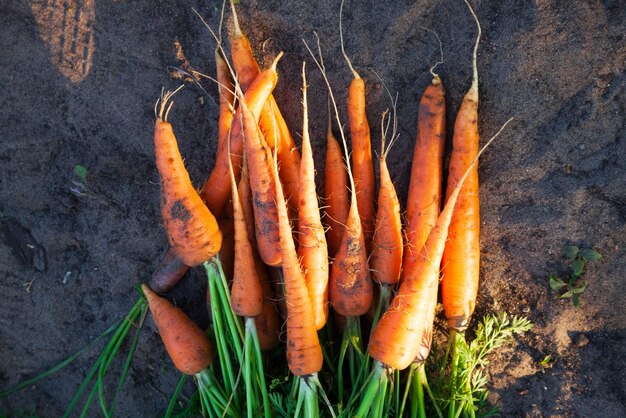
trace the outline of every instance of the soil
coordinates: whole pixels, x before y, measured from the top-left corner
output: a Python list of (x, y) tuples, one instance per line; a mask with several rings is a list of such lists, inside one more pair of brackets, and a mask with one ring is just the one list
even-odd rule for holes
[[(193, 9), (218, 29), (219, 1), (19, 0), (0, 4), (0, 211), (2, 230), (0, 237), (0, 390), (44, 371), (91, 341), (130, 309), (139, 296), (133, 286), (148, 278), (167, 246), (159, 212), (159, 186), (152, 145), (153, 106), (162, 88), (173, 89), (182, 82), (172, 77), (170, 66), (192, 68), (212, 75), (215, 43)], [(486, 140), (510, 117), (516, 118), (481, 158), (482, 280), (476, 318), (490, 311), (526, 315), (534, 324), (533, 330), (490, 358), (491, 399), (507, 417), (626, 417), (626, 295), (623, 288), (626, 271), (626, 90), (626, 6), (619, 0), (565, 2), (504, 0), (499, 2), (473, 1), (484, 30), (477, 58), (480, 76), (480, 133)], [(419, 99), (431, 78), (427, 68), (440, 58), (437, 40), (421, 26), (439, 33), (446, 62), (437, 68), (447, 89), (448, 131), (452, 132), (454, 117), (471, 79), (471, 55), (476, 27), (462, 1), (426, 1), (347, 2), (344, 13), (345, 48), (367, 83), (368, 112), (374, 146), (378, 148), (381, 112), (391, 105), (374, 69), (398, 98), (399, 140), (390, 153), (390, 169), (402, 201), (406, 198)], [(327, 92), (301, 40), (314, 44), (314, 30), (319, 34), (329, 76), (345, 116), (346, 89), (352, 76), (341, 54), (338, 30), (338, 1), (243, 1), (238, 8), (243, 29), (249, 35), (258, 58), (265, 65), (281, 50), (286, 53), (279, 65), (280, 79), (275, 95), (294, 134), (301, 129), (300, 72), (302, 60), (308, 62), (311, 132), (320, 172), (325, 141)], [(192, 177), (199, 186), (213, 164), (216, 143), (217, 89), (209, 80), (201, 82), (207, 94), (190, 84), (178, 94), (170, 116)], [(149, 320), (116, 411), (120, 417), (154, 416), (162, 413), (178, 379)], [(64, 370), (0, 401), (0, 415), (60, 416), (95, 358), (97, 350), (91, 349)], [(548, 274), (565, 274), (569, 267), (560, 250), (568, 243), (599, 250), (604, 259), (589, 264), (585, 274), (589, 284), (578, 309), (549, 288)], [(169, 295), (202, 325), (208, 323), (204, 305), (205, 280), (197, 268)], [(77, 164), (87, 168), (86, 185), (73, 173)], [(544, 367), (540, 362), (549, 354), (553, 360)]]

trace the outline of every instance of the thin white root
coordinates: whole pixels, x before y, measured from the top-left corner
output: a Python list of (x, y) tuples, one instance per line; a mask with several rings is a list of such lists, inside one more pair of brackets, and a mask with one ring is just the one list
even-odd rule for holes
[(340, 38), (340, 42), (342, 53), (347, 62), (350, 69), (355, 79), (360, 79), (359, 75), (354, 68), (350, 60), (345, 51), (344, 46), (343, 36), (342, 25), (342, 14), (344, 2), (346, 0), (342, 0), (341, 2), (340, 9), (339, 24)]
[(477, 58), (477, 53), (480, 40), (482, 32), (479, 20), (468, 0), (464, 0), (470, 11), (476, 23), (478, 31), (473, 51), (473, 74), (472, 85), (469, 91), (475, 91), (477, 101), (478, 97), (478, 81)]

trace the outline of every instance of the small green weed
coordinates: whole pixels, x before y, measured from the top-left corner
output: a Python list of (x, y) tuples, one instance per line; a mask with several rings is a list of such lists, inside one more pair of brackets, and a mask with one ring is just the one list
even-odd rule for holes
[(588, 281), (584, 278), (584, 274), (586, 263), (601, 260), (602, 256), (598, 251), (588, 248), (581, 248), (569, 245), (564, 247), (563, 254), (567, 259), (571, 260), (571, 269), (566, 280), (564, 280), (552, 273), (549, 277), (550, 288), (558, 292), (558, 298), (571, 298), (574, 306), (579, 308), (580, 304), (580, 295), (588, 288)]
[(550, 368), (553, 366), (555, 359), (552, 355), (548, 354), (541, 360), (539, 364), (544, 368)]

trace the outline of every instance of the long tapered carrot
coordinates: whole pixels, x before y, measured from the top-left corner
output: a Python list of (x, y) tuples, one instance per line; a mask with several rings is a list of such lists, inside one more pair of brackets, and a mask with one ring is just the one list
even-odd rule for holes
[(339, 143), (332, 133), (332, 127), (329, 113), (327, 136), (326, 162), (324, 175), (325, 211), (325, 222), (328, 228), (326, 232), (329, 256), (334, 257), (341, 243), (345, 230), (345, 224), (348, 216), (350, 199), (349, 195), (348, 174), (346, 170), (346, 163), (343, 156), (343, 151)]
[[(299, 189), (298, 179), (300, 162), (300, 154), (285, 121), (273, 96), (270, 94), (259, 117), (259, 126), (269, 146), (277, 151), (277, 156), (281, 167), (280, 174), (286, 197), (292, 210), (297, 206)], [(250, 42), (240, 28), (234, 2), (230, 1), (233, 17), (233, 30), (230, 37), (233, 65), (237, 74), (239, 82), (243, 91), (247, 91), (249, 85), (259, 72), (259, 66), (253, 54)]]
[(369, 253), (374, 232), (375, 214), (374, 202), (375, 198), (375, 180), (371, 147), (370, 130), (366, 114), (365, 83), (354, 68), (345, 51), (343, 42), (341, 18), (343, 6), (343, 1), (340, 7), (340, 38), (342, 52), (354, 77), (350, 84), (348, 94), (348, 118), (352, 144), (352, 167), (355, 186), (355, 190), (367, 251)]
[(442, 177), (443, 155), (445, 143), (445, 92), (439, 76), (435, 74), (431, 82), (425, 90), (420, 101), (418, 116), (418, 132), (414, 151), (406, 209), (406, 245), (403, 260), (403, 272), (411, 271), (411, 267), (415, 262), (428, 235), (435, 224), (440, 211), (442, 196)]
[(400, 277), (400, 272), (402, 264), (403, 240), (399, 201), (387, 165), (387, 156), (395, 137), (395, 128), (389, 144), (385, 149), (385, 132), (383, 128), (385, 115), (381, 125), (382, 135), (380, 160), (380, 171), (378, 203), (370, 263), (373, 279), (381, 284), (392, 285), (397, 283)]
[(314, 321), (313, 309), (306, 284), (305, 276), (302, 270), (296, 250), (288, 215), (286, 202), (278, 174), (278, 169), (275, 165), (274, 176), (276, 187), (280, 245), (282, 253), (282, 268), (284, 276), (284, 284), (287, 313), (286, 323), (287, 335), (287, 360), (290, 371), (297, 376), (304, 376), (316, 373), (322, 368), (323, 356)]
[(233, 170), (231, 165), (231, 179), (232, 199), (235, 239), (235, 258), (233, 280), (231, 290), (231, 306), (236, 314), (243, 317), (253, 317), (261, 314), (263, 307), (263, 293), (260, 278), (257, 273), (254, 250), (248, 235), (248, 230)]
[[(460, 192), (456, 208), (451, 221), (448, 240), (443, 257), (442, 299), (446, 317), (450, 329), (461, 331), (465, 329), (474, 310), (479, 281), (480, 259), (480, 214), (478, 169), (474, 165)], [(473, 51), (473, 77), (471, 86), (464, 98), (455, 122), (453, 140), (453, 148), (450, 160), (446, 196), (448, 200), (463, 174), (477, 156), (479, 145), (478, 123), (478, 76), (476, 60), (481, 33), (479, 21), (470, 5), (466, 2), (477, 24), (478, 32)]]
[(213, 350), (210, 341), (202, 330), (181, 310), (170, 303), (167, 299), (160, 297), (144, 283), (142, 289), (162, 340), (169, 355), (177, 369), (183, 373), (193, 375), (202, 371), (212, 363)]
[(178, 256), (186, 265), (193, 266), (198, 265), (208, 260), (219, 251), (222, 239), (216, 219), (205, 205), (192, 184), (180, 154), (172, 127), (166, 120), (168, 112), (172, 105), (169, 101), (172, 95), (167, 94), (161, 100), (160, 110), (155, 123), (155, 132), (154, 137), (157, 167), (161, 178), (162, 198), (161, 211), (170, 244)]
[[(349, 317), (357, 317), (366, 313), (371, 306), (373, 295), (373, 284), (369, 271), (364, 235), (359, 214), (360, 208), (357, 199), (357, 194), (355, 186), (355, 179), (349, 166), (347, 166), (348, 175), (352, 191), (349, 210), (344, 234), (331, 269), (329, 284), (329, 296), (334, 310), (340, 314)], [(321, 72), (328, 89), (332, 93), (326, 74), (318, 38), (319, 61), (306, 43), (305, 45)], [(347, 153), (347, 146), (334, 96), (330, 94), (331, 101), (339, 126), (344, 147)]]
[[(255, 225), (255, 231), (257, 247), (262, 260), (270, 266), (278, 266), (281, 262), (281, 253), (278, 238), (279, 234), (277, 220), (276, 187), (274, 179), (271, 151), (259, 129), (256, 118), (249, 110), (246, 103), (240, 103), (242, 125), (244, 130), (245, 140), (245, 148), (250, 176), (250, 185), (253, 197), (253, 202)], [(276, 58), (272, 66), (274, 70), (282, 54), (281, 52)]]
[(261, 314), (255, 317), (258, 338), (261, 350), (269, 350), (275, 348), (279, 342), (279, 335), (281, 323), (277, 308), (274, 302), (275, 298), (273, 289), (269, 279), (267, 271), (259, 256), (256, 244), (252, 198), (252, 193), (250, 187), (246, 156), (244, 152), (243, 164), (238, 189), (243, 215), (246, 223), (248, 235), (253, 251), (253, 259), (255, 264), (256, 272), (262, 287), (262, 300), (263, 306)]
[(368, 348), (369, 354), (376, 360), (391, 368), (401, 370), (409, 366), (414, 360), (423, 361), (422, 357), (428, 354), (430, 347), (434, 317), (437, 300), (437, 291), (439, 280), (440, 266), (453, 215), (458, 209), (458, 198), (465, 182), (471, 175), (471, 171), (476, 164), (479, 156), (502, 131), (512, 119), (509, 119), (478, 153), (457, 182), (427, 239), (417, 259), (401, 284), (389, 308), (381, 318), (372, 332)]
[[(205, 183), (202, 190), (202, 196), (209, 208), (216, 213), (221, 213), (225, 204), (230, 200), (231, 188), (230, 179), (228, 146), (227, 141), (222, 143), (218, 149), (214, 168)], [(258, 74), (244, 96), (245, 103), (253, 116), (257, 119), (264, 104), (276, 85), (277, 75), (275, 65)], [(241, 106), (239, 106), (234, 116), (229, 135), (231, 139), (230, 148), (235, 176), (238, 180), (240, 174), (241, 162), (243, 150), (243, 128), (241, 122)]]
[(299, 243), (298, 252), (305, 275), (306, 281), (313, 310), (316, 329), (320, 329), (326, 324), (328, 315), (328, 281), (329, 277), (328, 256), (328, 249), (323, 224), (322, 226), (315, 181), (315, 172), (312, 147), (311, 146), (308, 128), (308, 113), (305, 63), (303, 62), (302, 74), (303, 84), (302, 92), (303, 98), (303, 120), (302, 153), (299, 178), (301, 188), (298, 204), (298, 239)]

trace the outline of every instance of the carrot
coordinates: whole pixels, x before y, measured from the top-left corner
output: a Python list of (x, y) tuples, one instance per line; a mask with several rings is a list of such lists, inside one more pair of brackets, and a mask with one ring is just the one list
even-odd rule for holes
[(316, 329), (320, 329), (326, 324), (328, 315), (328, 250), (324, 228), (321, 221), (315, 182), (315, 172), (312, 149), (308, 129), (308, 114), (305, 63), (303, 62), (302, 74), (303, 80), (303, 118), (302, 157), (300, 167), (299, 179), (301, 189), (298, 204), (298, 221), (299, 239), (298, 254), (301, 260), (301, 264), (305, 272), (306, 281), (314, 313), (314, 318)]
[(172, 104), (168, 102), (172, 95), (168, 93), (161, 100), (160, 111), (155, 123), (155, 132), (154, 136), (157, 167), (161, 178), (162, 196), (161, 210), (168, 237), (170, 244), (182, 262), (190, 266), (198, 265), (212, 258), (220, 249), (222, 237), (216, 219), (205, 205), (193, 186), (186, 170), (176, 142), (172, 127), (166, 120)]
[[(221, 147), (227, 137), (230, 130), (234, 111), (234, 84), (227, 64), (219, 48), (215, 49), (216, 72), (218, 84), (219, 100), (220, 105), (219, 109), (218, 126), (218, 151)], [(150, 288), (160, 294), (167, 292), (178, 282), (188, 269), (186, 265), (180, 261), (172, 249), (168, 250), (153, 273), (149, 282)], [(220, 230), (222, 230), (222, 224), (226, 225), (226, 220), (221, 217), (216, 210), (217, 205), (211, 205), (212, 212), (219, 219), (220, 225)], [(225, 269), (227, 269), (230, 265), (228, 258), (221, 254)], [(228, 251), (229, 245), (224, 245), (220, 253)], [(227, 277), (233, 277), (231, 272)], [(229, 234), (225, 234), (227, 238)]]
[(263, 306), (261, 314), (255, 318), (257, 329), (258, 338), (261, 350), (270, 350), (278, 346), (279, 342), (279, 336), (281, 324), (280, 317), (276, 306), (273, 301), (274, 295), (267, 273), (264, 266), (259, 263), (257, 265), (258, 270), (257, 273), (261, 281), (262, 288)]
[(278, 168), (275, 164), (273, 172), (276, 189), (276, 204), (278, 216), (279, 234), (287, 312), (286, 326), (287, 332), (287, 355), (288, 367), (293, 374), (300, 377), (316, 373), (322, 368), (323, 356), (316, 329), (313, 309), (307, 288), (305, 277), (300, 264), (296, 250), (288, 215), (286, 203), (282, 186), (278, 176)]
[(232, 280), (235, 266), (235, 249), (234, 226), (233, 208), (232, 204), (228, 204), (218, 220), (218, 224), (222, 235), (222, 245), (219, 252), (219, 256), (224, 273), (228, 280)]
[[(270, 266), (281, 265), (281, 253), (278, 239), (279, 233), (277, 222), (276, 185), (272, 174), (274, 169), (271, 163), (273, 159), (269, 148), (258, 127), (256, 119), (243, 101), (240, 105), (242, 112), (241, 117), (245, 135), (245, 149), (251, 181), (250, 185), (253, 197), (253, 203), (257, 246), (262, 260)], [(272, 66), (274, 70), (282, 54), (281, 52), (276, 58)]]
[[(340, 38), (342, 52), (354, 77), (350, 84), (348, 94), (348, 116), (352, 145), (352, 163), (355, 189), (353, 191), (356, 195), (359, 209), (359, 213), (363, 230), (367, 252), (369, 254), (374, 231), (375, 213), (374, 209), (375, 189), (375, 181), (370, 138), (370, 130), (366, 116), (365, 83), (354, 68), (344, 49), (341, 20), (342, 9), (340, 11)], [(340, 9), (344, 7), (342, 1)]]
[(146, 284), (142, 284), (142, 289), (165, 347), (176, 368), (183, 373), (193, 375), (200, 372), (209, 366), (212, 361), (213, 351), (210, 341), (202, 330), (181, 310), (170, 303), (167, 299), (160, 297), (149, 288)]
[(269, 350), (275, 348), (279, 342), (279, 333), (281, 325), (277, 309), (273, 301), (274, 295), (267, 271), (258, 254), (255, 237), (253, 206), (246, 157), (244, 152), (243, 164), (238, 189), (242, 210), (246, 225), (249, 240), (252, 247), (254, 264), (255, 264), (256, 275), (262, 287), (262, 302), (263, 306), (261, 314), (255, 317), (258, 338), (261, 350)]
[(373, 279), (382, 284), (389, 285), (394, 285), (399, 281), (402, 261), (403, 240), (399, 201), (386, 162), (386, 158), (395, 138), (395, 126), (389, 146), (385, 147), (385, 129), (382, 129), (385, 121), (385, 114), (383, 114), (381, 126), (382, 134), (380, 161), (380, 171), (378, 205), (378, 210), (376, 215), (375, 230), (370, 261)]
[[(460, 192), (455, 212), (451, 221), (448, 240), (446, 244), (443, 259), (442, 299), (449, 328), (460, 331), (466, 329), (474, 309), (479, 284), (480, 244), (479, 238), (480, 228), (479, 183), (477, 166), (474, 165)], [(473, 51), (473, 77), (471, 86), (464, 98), (455, 122), (453, 140), (453, 150), (450, 158), (446, 197), (449, 200), (461, 177), (478, 154), (479, 138), (477, 121), (478, 115), (478, 76), (476, 60), (478, 46), (481, 34), (480, 25), (474, 12), (467, 1), (466, 2), (479, 28)]]
[(420, 102), (418, 114), (418, 132), (414, 151), (406, 209), (406, 244), (403, 261), (403, 271), (411, 271), (411, 267), (415, 262), (428, 235), (435, 224), (440, 211), (442, 197), (441, 193), (443, 157), (445, 141), (445, 92), (439, 76), (433, 73), (433, 79), (424, 92)]
[(346, 224), (346, 229), (331, 269), (330, 280), (330, 298), (334, 310), (345, 316), (355, 317), (365, 314), (369, 309), (372, 302), (373, 286), (369, 272), (364, 237), (360, 219), (357, 201), (354, 192), (351, 198), (351, 203)]
[(263, 306), (262, 288), (257, 271), (253, 249), (248, 236), (248, 231), (233, 170), (231, 163), (230, 171), (231, 177), (232, 199), (234, 225), (235, 233), (235, 257), (234, 272), (231, 293), (231, 305), (235, 313), (240, 316), (247, 317), (253, 317), (258, 315), (262, 312)]
[(170, 246), (166, 252), (152, 274), (148, 282), (149, 287), (155, 292), (159, 294), (164, 294), (171, 290), (180, 280), (188, 270), (190, 267), (183, 263), (177, 255), (175, 251)]
[(216, 48), (215, 52), (216, 70), (216, 78), (218, 82), (219, 101), (218, 136), (218, 150), (222, 147), (228, 137), (235, 111), (235, 85), (228, 65), (220, 49)]
[[(202, 197), (211, 211), (216, 214), (220, 214), (224, 206), (231, 199), (231, 186), (230, 179), (228, 145), (226, 140), (219, 146), (214, 167), (202, 190)], [(258, 74), (258, 75), (248, 89), (242, 101), (245, 101), (248, 108), (255, 118), (260, 114), (264, 104), (276, 85), (277, 77), (275, 65)], [(231, 143), (230, 142), (231, 155), (235, 177), (239, 178), (243, 147), (243, 130), (240, 106), (234, 116), (230, 131)]]
[(258, 255), (255, 235), (254, 220), (252, 197), (252, 192), (250, 188), (250, 182), (248, 166), (246, 155), (244, 152), (243, 157), (243, 162), (241, 170), (241, 177), (238, 186), (238, 191), (244, 217), (246, 224), (248, 237), (252, 246), (255, 250), (255, 254)]
[(424, 361), (430, 347), (439, 278), (440, 266), (453, 214), (459, 210), (458, 199), (464, 183), (470, 176), (479, 156), (491, 143), (511, 120), (510, 118), (477, 154), (454, 188), (427, 239), (416, 261), (406, 275), (389, 307), (372, 332), (368, 348), (371, 357), (390, 368), (402, 370), (410, 365), (415, 360)]
[[(300, 161), (300, 155), (274, 97), (270, 95), (259, 116), (259, 126), (269, 146), (277, 151), (278, 160), (281, 166), (280, 175), (287, 199), (290, 205), (290, 210), (294, 213), (298, 202), (299, 184), (298, 180)], [(243, 91), (247, 91), (249, 85), (259, 72), (259, 66), (254, 57), (250, 43), (248, 39), (240, 28), (234, 2), (230, 1), (233, 17), (233, 31), (230, 38), (231, 44), (231, 54), (233, 61), (233, 65), (238, 76), (239, 82)]]
[[(356, 194), (354, 177), (351, 168), (347, 166), (348, 175), (352, 191), (349, 210), (343, 237), (331, 269), (329, 288), (330, 299), (334, 310), (345, 317), (357, 317), (367, 312), (372, 304), (373, 285), (369, 272), (364, 237)], [(305, 46), (318, 67), (327, 86), (333, 108), (339, 127), (344, 147), (347, 151), (347, 145), (339, 117), (338, 109), (325, 70), (318, 38), (317, 39), (319, 61), (311, 50), (305, 41)]]
[(329, 256), (334, 257), (341, 243), (345, 230), (345, 225), (349, 210), (349, 196), (348, 175), (346, 169), (346, 164), (343, 157), (343, 152), (339, 143), (332, 133), (331, 121), (329, 112), (329, 117), (327, 135), (327, 142), (326, 159), (324, 179), (325, 200), (326, 204), (325, 210), (326, 218), (327, 232), (326, 232)]

